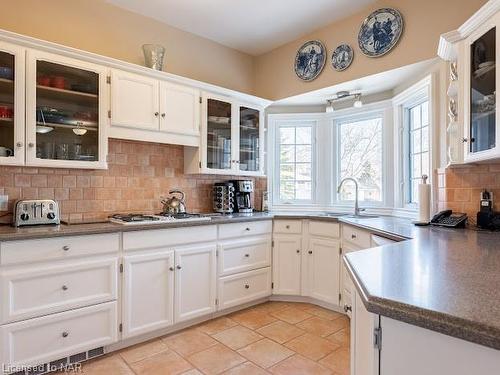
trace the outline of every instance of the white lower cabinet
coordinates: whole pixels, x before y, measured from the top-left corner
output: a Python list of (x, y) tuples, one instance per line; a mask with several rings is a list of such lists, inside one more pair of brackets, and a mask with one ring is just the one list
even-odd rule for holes
[(216, 243), (210, 243), (183, 247), (175, 248), (175, 316), (174, 318), (176, 323), (188, 320), (211, 313), (216, 309)]
[(166, 327), (173, 324), (174, 278), (174, 250), (163, 249), (165, 250), (155, 250), (150, 252), (124, 256), (123, 261), (123, 284), (122, 303), (123, 337), (127, 338)]
[(36, 365), (113, 343), (117, 340), (117, 303), (115, 301), (50, 315), (1, 326), (0, 330), (2, 341), (0, 348), (0, 362), (5, 366)]
[(286, 295), (301, 295), (301, 269), (302, 235), (274, 235), (273, 242), (274, 242), (273, 251), (273, 294)]
[(220, 276), (225, 276), (236, 273), (243, 272), (254, 269), (270, 266), (271, 262), (271, 239), (269, 235), (259, 236), (251, 238), (239, 240), (223, 241), (219, 243), (219, 253), (218, 260)]
[(307, 262), (307, 293), (310, 297), (332, 304), (339, 304), (339, 275), (340, 245), (338, 240), (312, 237), (309, 240), (309, 244), (306, 256)]
[(224, 309), (229, 308), (269, 296), (271, 293), (271, 271), (270, 267), (237, 274), (220, 278), (218, 291), (219, 297), (219, 308)]

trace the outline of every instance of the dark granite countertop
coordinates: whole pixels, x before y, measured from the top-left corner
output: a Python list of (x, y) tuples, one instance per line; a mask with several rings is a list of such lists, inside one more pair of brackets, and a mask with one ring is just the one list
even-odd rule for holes
[(408, 220), (386, 217), (371, 219), (355, 219), (341, 218), (342, 222), (360, 226), (370, 231), (383, 234), (392, 234), (413, 239), (347, 254), (343, 259), (368, 311), (448, 335), (500, 350), (500, 233), (462, 229), (451, 229), (432, 227), (416, 227)]

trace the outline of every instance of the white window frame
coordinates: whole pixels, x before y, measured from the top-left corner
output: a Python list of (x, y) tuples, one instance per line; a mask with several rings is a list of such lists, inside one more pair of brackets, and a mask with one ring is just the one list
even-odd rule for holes
[[(314, 207), (318, 205), (317, 198), (317, 181), (318, 159), (317, 135), (318, 129), (321, 126), (322, 118), (321, 114), (288, 114), (284, 115), (281, 114), (277, 115), (268, 115), (268, 145), (270, 146), (268, 152), (269, 161), (267, 165), (268, 174), (268, 189), (271, 193), (271, 197), (270, 201), (272, 207), (298, 207)], [(280, 191), (280, 141), (278, 129), (281, 127), (295, 127), (301, 125), (310, 125), (312, 130), (312, 141), (311, 145), (312, 149), (311, 162), (312, 169), (311, 172), (311, 200), (280, 200)]]
[[(388, 187), (386, 174), (388, 170), (387, 165), (387, 146), (388, 141), (386, 135), (387, 135), (388, 119), (384, 110), (386, 108), (374, 108), (366, 109), (357, 109), (342, 116), (335, 116), (332, 122), (334, 129), (334, 138), (333, 143), (337, 149), (340, 149), (340, 128), (342, 124), (378, 118), (382, 118), (382, 151), (381, 160), (382, 164), (381, 168), (382, 178), (382, 196), (380, 201), (360, 201), (360, 205), (364, 207), (387, 207), (387, 199), (386, 201)], [(334, 169), (332, 176), (334, 180), (333, 186), (338, 186), (341, 180), (340, 175), (341, 168), (340, 161), (336, 156), (335, 161)], [(343, 201), (338, 199), (339, 195), (334, 188), (334, 196), (330, 198), (334, 205), (343, 206), (352, 206), (352, 201)], [(335, 156), (339, 155), (337, 152)]]
[[(395, 155), (403, 155), (403, 158), (395, 158), (394, 163), (395, 177), (394, 181), (395, 203), (395, 208), (401, 211), (400, 213), (415, 213), (418, 209), (418, 204), (414, 203), (408, 203), (407, 195), (410, 190), (409, 185), (409, 165), (408, 161), (409, 153), (409, 130), (408, 109), (425, 101), (428, 100), (429, 144), (429, 166), (430, 174), (428, 183), (433, 184), (435, 179), (434, 172), (437, 167), (439, 147), (438, 141), (439, 137), (437, 126), (439, 120), (437, 110), (439, 104), (437, 92), (436, 75), (432, 73), (393, 98), (394, 125)], [(435, 190), (431, 196), (435, 197)], [(435, 202), (431, 202), (432, 208)]]

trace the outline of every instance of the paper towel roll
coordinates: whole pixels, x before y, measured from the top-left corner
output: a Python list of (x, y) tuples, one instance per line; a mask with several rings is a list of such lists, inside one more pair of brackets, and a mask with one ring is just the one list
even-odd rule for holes
[(423, 223), (430, 223), (431, 189), (431, 185), (426, 183), (425, 182), (418, 185), (418, 201), (419, 205), (418, 216), (418, 222)]

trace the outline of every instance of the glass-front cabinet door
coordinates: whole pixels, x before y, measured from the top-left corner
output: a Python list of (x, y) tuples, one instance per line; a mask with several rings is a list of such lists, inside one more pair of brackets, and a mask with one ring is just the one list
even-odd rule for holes
[(233, 149), (233, 141), (234, 137), (233, 124), (233, 106), (231, 102), (215, 97), (206, 97), (206, 168), (215, 171), (230, 171), (235, 168), (235, 161)]
[(31, 165), (61, 167), (102, 168), (106, 167), (107, 144), (105, 134), (105, 109), (106, 75), (103, 67), (63, 57), (30, 50), (28, 54), (27, 77), (27, 121), (26, 134), (28, 146), (27, 151), (27, 163)]
[(6, 43), (0, 42), (0, 165), (22, 165), (24, 162), (24, 109), (25, 91), (24, 87), (25, 65), (25, 49), (12, 45)]
[(469, 152), (473, 153), (485, 151), (496, 148), (496, 41), (496, 28), (494, 27), (482, 35), (471, 44), (470, 49), (470, 88), (469, 97), (470, 101), (469, 130)]
[(261, 143), (262, 139), (261, 128), (263, 125), (261, 122), (261, 114), (259, 110), (245, 106), (239, 106), (239, 159), (237, 163), (239, 170), (242, 174), (260, 174), (261, 170), (261, 164), (262, 156)]

